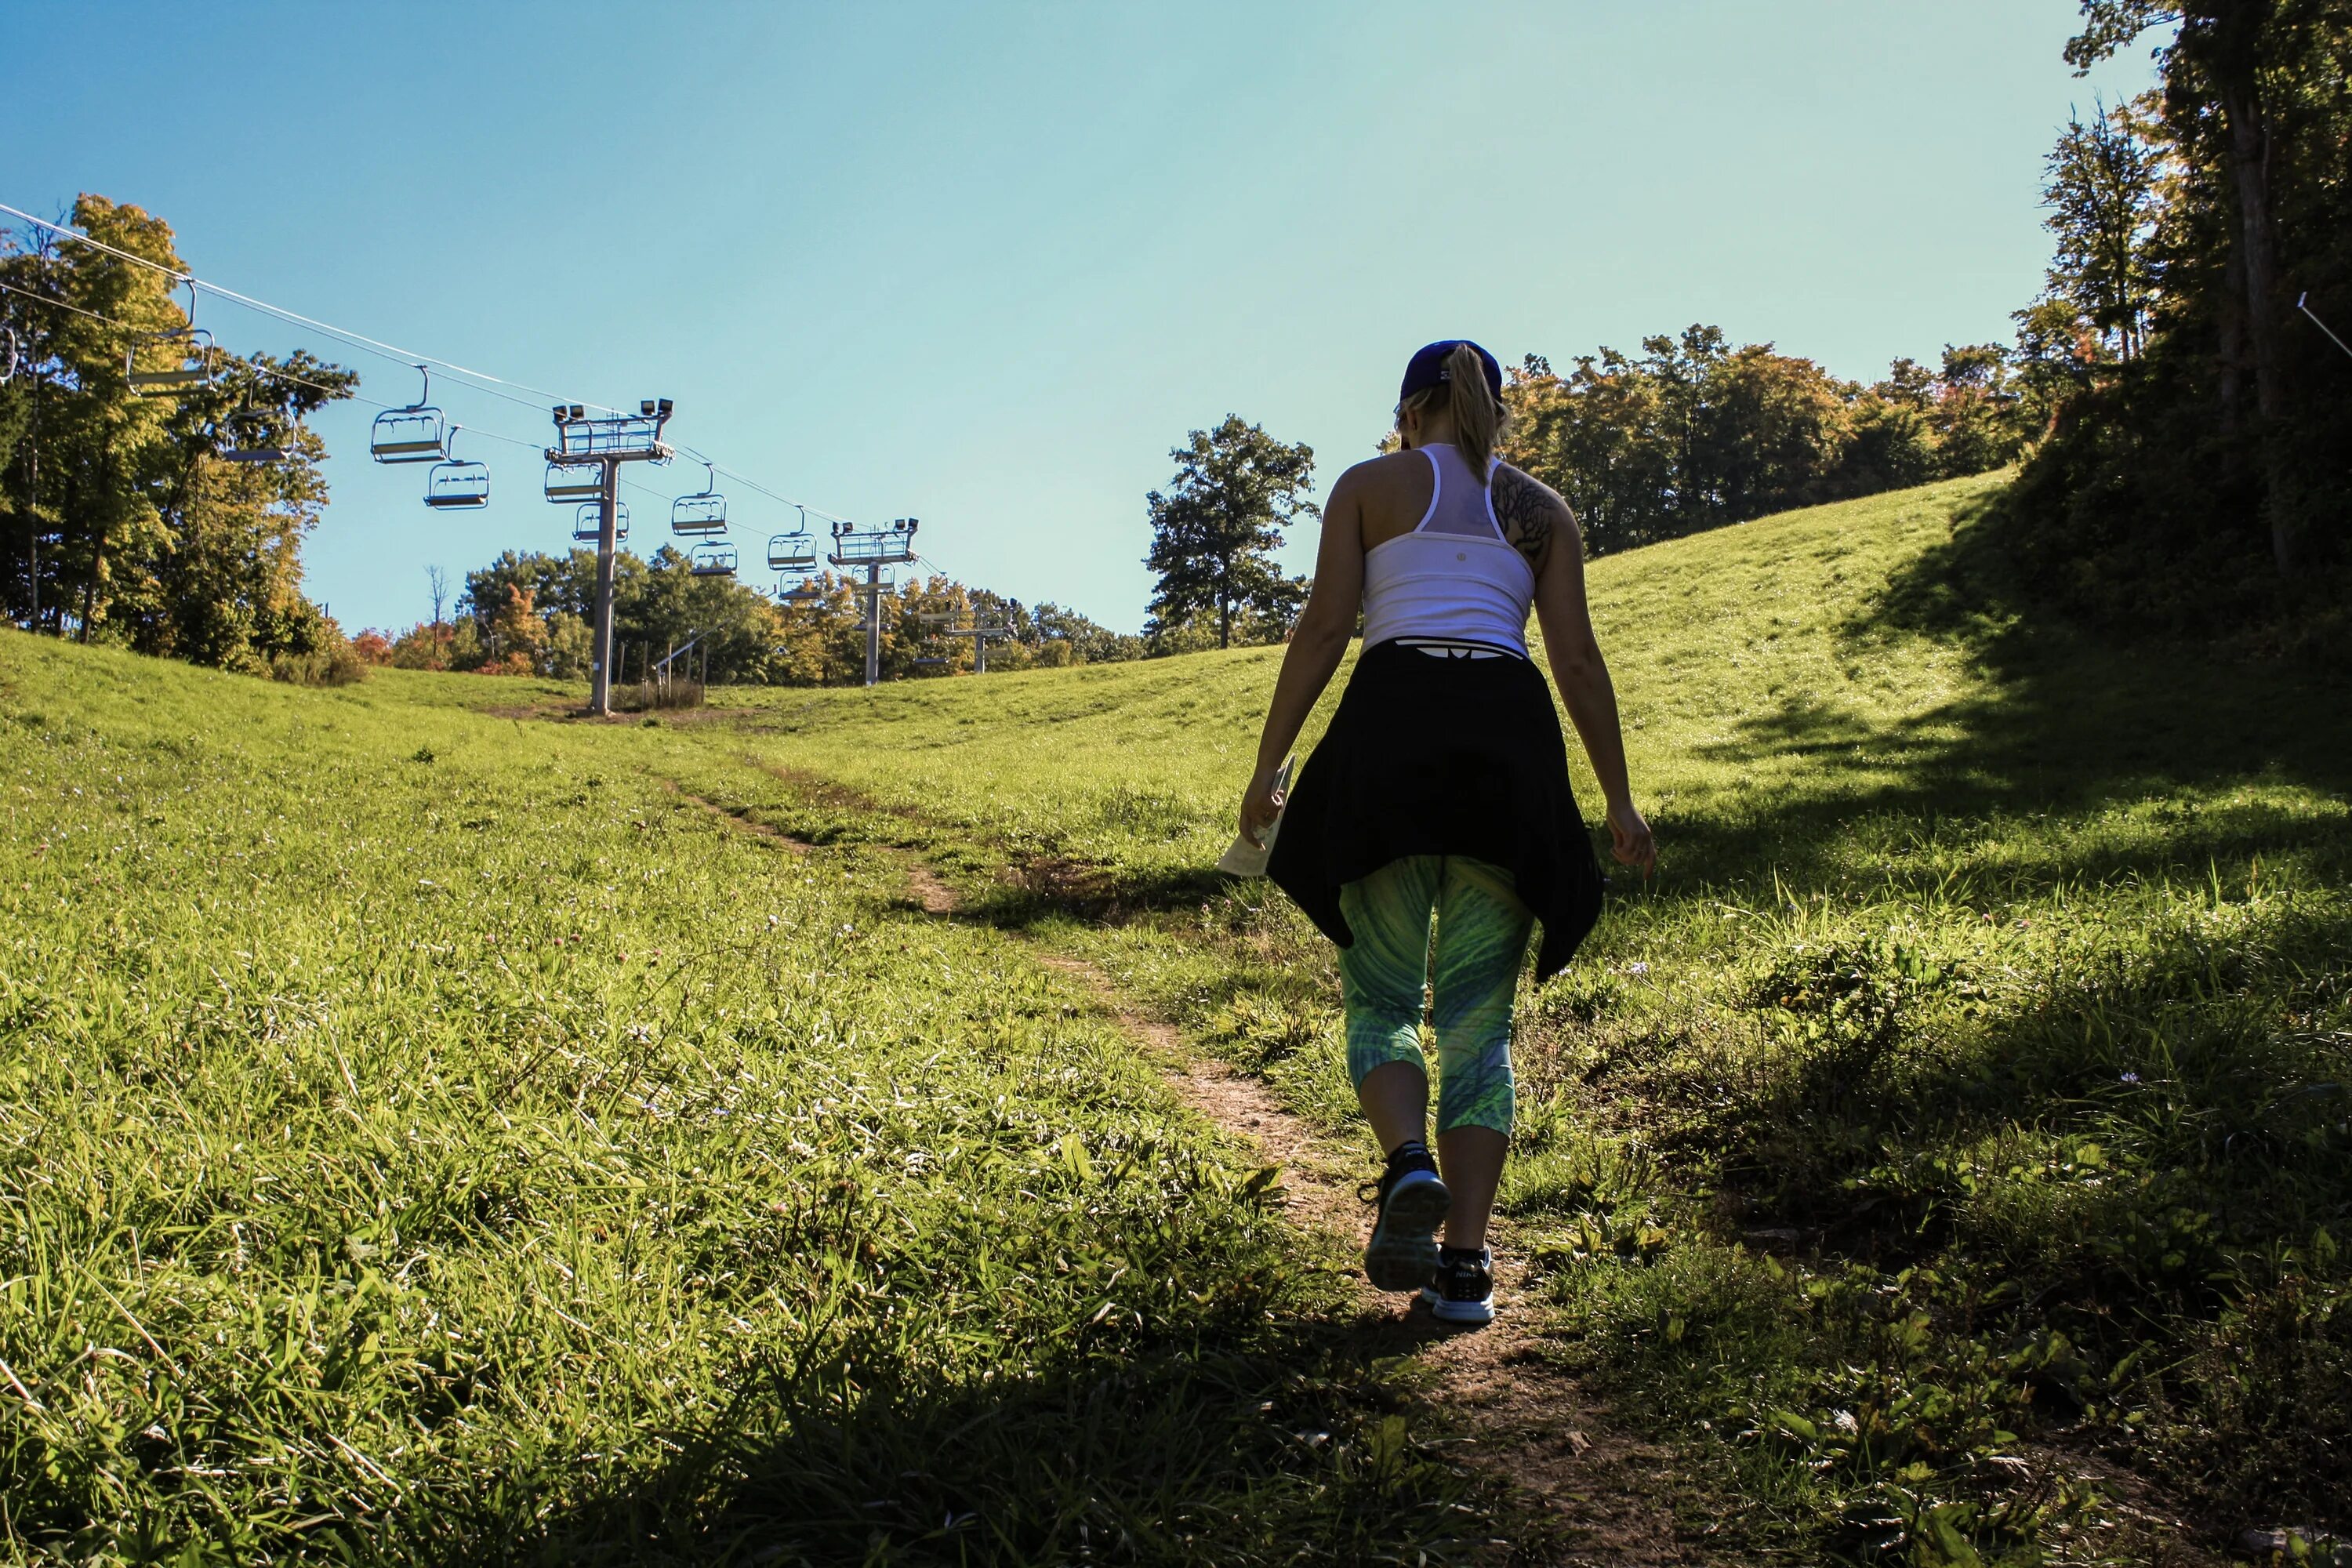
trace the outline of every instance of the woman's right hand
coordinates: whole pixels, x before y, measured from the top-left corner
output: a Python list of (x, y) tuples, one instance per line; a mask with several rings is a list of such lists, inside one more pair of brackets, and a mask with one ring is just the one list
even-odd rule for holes
[(1611, 806), (1608, 813), (1614, 858), (1622, 864), (1638, 868), (1645, 879), (1653, 875), (1655, 868), (1655, 846), (1651, 828), (1630, 799)]
[(1280, 769), (1261, 767), (1253, 777), (1244, 795), (1239, 816), (1241, 836), (1255, 847), (1265, 847), (1263, 834), (1278, 816), (1285, 802), (1275, 787)]

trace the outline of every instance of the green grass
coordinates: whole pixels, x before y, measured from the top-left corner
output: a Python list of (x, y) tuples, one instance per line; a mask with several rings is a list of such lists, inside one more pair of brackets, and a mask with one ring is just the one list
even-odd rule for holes
[(1350, 1331), (1332, 1263), (1266, 1209), (1263, 1178), (1171, 1099), (1129, 1044), (1005, 936), (913, 912), (893, 862), (856, 849), (797, 858), (679, 799), (663, 782), (694, 750), (662, 729), (526, 726), (450, 705), (458, 682), (382, 680), (346, 693), (307, 692), (0, 635), (0, 1499), (7, 1555), (109, 1562), (856, 1561), (1288, 1561), (1302, 1539), (1346, 1558), (1443, 1549), (1473, 1488), (1426, 1455)]
[[(2104, 647), (2027, 612), (1982, 512), (1997, 481), (1979, 479), (1776, 518), (1595, 563), (1593, 611), (1622, 694), (1637, 787), (1661, 834), (1663, 874), (1652, 889), (1623, 886), (1579, 964), (1525, 1005), (1520, 1148), (1505, 1201), (1543, 1268), (1563, 1343), (1757, 1508), (1753, 1538), (1921, 1561), (2095, 1559), (2153, 1552), (2072, 1478), (2097, 1459), (2156, 1480), (2221, 1542), (2252, 1522), (2352, 1526), (2352, 1011), (2345, 954), (2352, 950), (2352, 707), (2344, 690), (2182, 650)], [(857, 691), (743, 694), (738, 717), (698, 732), (713, 753), (840, 782), (882, 811), (786, 781), (742, 784), (740, 803), (808, 833), (914, 842), (962, 868), (976, 909), (1101, 960), (1130, 987), (1335, 1130), (1350, 1127), (1328, 950), (1263, 886), (1225, 889), (1200, 870), (1224, 842), (1279, 651), (1258, 649), (1131, 667)]]
[[(852, 690), (718, 693), (720, 710), (614, 727), (501, 718), (575, 700), (551, 684), (389, 674), (348, 693), (296, 692), (0, 637), (8, 812), (0, 885), (1, 1352), (42, 1410), (0, 1384), (2, 1477), (19, 1552), (161, 1558), (199, 1535), (226, 1556), (723, 1558), (728, 1552), (1003, 1561), (1407, 1556), (1508, 1517), (1419, 1444), (1438, 1435), (1347, 1332), (1328, 1264), (1259, 1208), (1248, 1173), (1023, 946), (1034, 940), (1089, 955), (1139, 997), (1340, 1135), (1359, 1137), (1338, 1052), (1331, 953), (1277, 894), (1214, 879), (1279, 650)], [(1996, 482), (1980, 479), (1788, 515), (1595, 563), (1593, 611), (1623, 697), (1637, 788), (1661, 832), (1661, 878), (1621, 889), (1577, 965), (1524, 1002), (1519, 1142), (1504, 1199), (1558, 1347), (1739, 1506), (1717, 1541), (1811, 1561), (2150, 1562), (2165, 1550), (2083, 1476), (2109, 1465), (2159, 1488), (2218, 1546), (2251, 1524), (2352, 1528), (2351, 732), (2345, 693), (2183, 651), (2103, 647), (2027, 614), (1980, 510)], [(919, 848), (960, 882), (971, 918), (942, 924), (898, 903), (894, 847)], [(680, 801), (665, 780), (825, 846), (803, 862)]]

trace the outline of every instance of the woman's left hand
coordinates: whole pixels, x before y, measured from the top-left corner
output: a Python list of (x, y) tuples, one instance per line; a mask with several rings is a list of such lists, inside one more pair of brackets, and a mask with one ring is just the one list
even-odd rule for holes
[(1241, 836), (1255, 847), (1265, 847), (1263, 833), (1277, 817), (1285, 803), (1284, 794), (1276, 788), (1279, 769), (1261, 767), (1254, 776), (1244, 795), (1239, 816)]

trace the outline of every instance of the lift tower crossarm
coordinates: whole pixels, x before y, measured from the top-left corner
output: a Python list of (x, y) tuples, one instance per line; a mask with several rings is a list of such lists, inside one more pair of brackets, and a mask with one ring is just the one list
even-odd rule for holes
[(667, 462), (675, 453), (660, 437), (675, 406), (669, 398), (643, 400), (637, 414), (589, 417), (582, 404), (558, 404), (552, 409), (558, 440), (544, 452), (551, 467), (597, 468), (599, 521), (590, 711), (601, 717), (610, 714), (610, 676), (619, 472), (623, 462)]

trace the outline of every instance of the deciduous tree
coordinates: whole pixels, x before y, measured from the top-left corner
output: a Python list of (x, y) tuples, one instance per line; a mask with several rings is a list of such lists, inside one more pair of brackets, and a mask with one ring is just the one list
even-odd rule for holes
[(1213, 625), (1217, 647), (1231, 647), (1237, 623), (1245, 635), (1263, 640), (1281, 637), (1306, 596), (1306, 579), (1284, 576), (1273, 555), (1284, 542), (1283, 527), (1315, 510), (1308, 497), (1315, 458), (1310, 446), (1283, 443), (1234, 414), (1212, 430), (1193, 430), (1185, 445), (1171, 450), (1178, 469), (1166, 492), (1154, 490), (1146, 497), (1154, 540), (1145, 561), (1160, 579), (1150, 605), (1151, 632), (1202, 620)]

